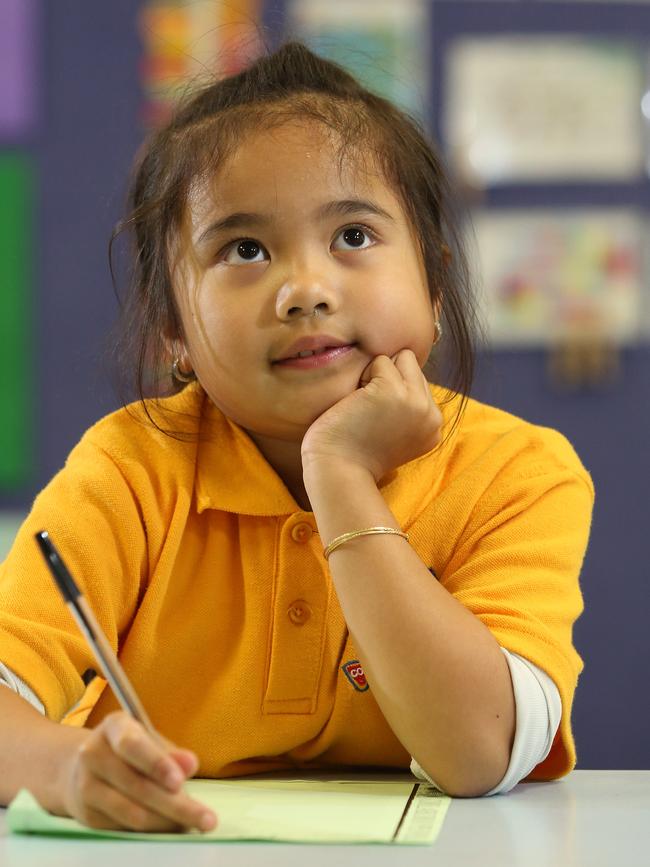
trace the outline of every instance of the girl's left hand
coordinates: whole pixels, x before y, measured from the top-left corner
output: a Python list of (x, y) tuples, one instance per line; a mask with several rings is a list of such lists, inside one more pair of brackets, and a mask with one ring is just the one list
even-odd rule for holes
[(359, 388), (332, 406), (312, 423), (305, 435), (302, 445), (303, 473), (307, 472), (311, 466), (324, 460), (356, 464), (368, 470), (377, 482), (393, 469), (428, 452), (439, 442), (442, 422), (442, 415), (431, 394), (428, 384), (412, 351), (405, 348), (391, 358), (384, 355), (377, 356), (366, 368), (362, 375)]

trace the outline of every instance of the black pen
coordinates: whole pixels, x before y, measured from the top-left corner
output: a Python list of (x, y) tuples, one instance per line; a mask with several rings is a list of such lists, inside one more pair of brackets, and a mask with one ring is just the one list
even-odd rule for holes
[(109, 643), (89, 605), (81, 593), (46, 530), (35, 533), (35, 538), (65, 602), (92, 650), (103, 675), (110, 685), (123, 710), (142, 724), (149, 733), (159, 738), (144, 708)]

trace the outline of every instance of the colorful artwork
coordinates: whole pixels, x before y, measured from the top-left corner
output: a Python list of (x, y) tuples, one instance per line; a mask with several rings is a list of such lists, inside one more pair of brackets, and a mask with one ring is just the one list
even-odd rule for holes
[(346, 67), (370, 89), (392, 100), (402, 108), (416, 115), (425, 116), (428, 99), (428, 49), (430, 4), (423, 0), (375, 0), (370, 4), (365, 0), (290, 0), (287, 5), (287, 37), (302, 39), (320, 54)]
[(260, 19), (262, 0), (190, 0), (148, 0), (141, 10), (139, 22), (144, 51), (141, 72), (144, 100), (142, 118), (145, 126), (157, 126), (167, 121), (178, 99), (193, 85), (198, 85), (221, 75), (236, 73), (262, 53)]
[(642, 221), (630, 211), (609, 210), (585, 211), (573, 210), (563, 211), (481, 213), (474, 220), (480, 267), (478, 279), (482, 289), (483, 318), (487, 325), (491, 344), (497, 346), (545, 346), (558, 340), (577, 337), (602, 338), (618, 343), (633, 343), (641, 333), (643, 263), (642, 258)]
[(635, 178), (644, 172), (644, 150), (641, 102), (645, 88), (644, 59), (638, 44), (563, 37), (512, 37), (468, 38), (456, 42), (449, 55), (445, 101), (444, 133), (449, 152), (461, 177), (477, 187), (508, 182), (584, 179), (615, 180)]
[(31, 242), (32, 231), (33, 171), (29, 159), (18, 155), (0, 154), (0, 396), (0, 489), (7, 490), (15, 489), (29, 481), (33, 469), (32, 426), (33, 382), (31, 362), (31, 341), (30, 337), (32, 305)]
[(36, 43), (36, 0), (0, 0), (0, 140), (13, 140), (32, 131), (36, 119), (36, 78), (35, 65)]

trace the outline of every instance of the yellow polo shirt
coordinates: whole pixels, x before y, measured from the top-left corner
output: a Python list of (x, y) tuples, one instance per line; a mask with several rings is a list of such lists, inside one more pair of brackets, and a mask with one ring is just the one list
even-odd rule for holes
[[(195, 383), (176, 396), (150, 405), (157, 423), (178, 433), (172, 438), (153, 427), (138, 404), (116, 411), (93, 426), (71, 453), (64, 468), (39, 495), (0, 572), (0, 660), (33, 689), (51, 718), (59, 721), (84, 695), (83, 673), (97, 665), (53, 584), (32, 536), (46, 528), (86, 596), (157, 728), (171, 740), (198, 752), (201, 776), (227, 776), (302, 766), (378, 765), (408, 768), (411, 758), (388, 726), (358, 665), (311, 513), (302, 511), (244, 431), (221, 415)], [(470, 399), (460, 423), (440, 447), (395, 471), (382, 485), (382, 493), (416, 551), (442, 585), (487, 625), (501, 646), (530, 660), (553, 678), (562, 699), (563, 719), (549, 756), (530, 776), (546, 780), (568, 773), (576, 762), (570, 723), (571, 703), (582, 663), (572, 644), (572, 628), (583, 607), (578, 578), (587, 542), (593, 498), (592, 482), (569, 443), (559, 434)], [(109, 689), (102, 691), (86, 723), (92, 726), (118, 706)], [(453, 401), (442, 408), (448, 428), (458, 402)]]

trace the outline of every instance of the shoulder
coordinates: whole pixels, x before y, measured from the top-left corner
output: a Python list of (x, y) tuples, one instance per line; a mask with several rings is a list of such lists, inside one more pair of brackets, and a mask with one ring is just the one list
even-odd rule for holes
[(103, 451), (119, 463), (143, 459), (147, 462), (154, 462), (188, 450), (185, 446), (194, 444), (200, 432), (204, 395), (200, 389), (193, 386), (174, 396), (131, 403), (104, 417), (87, 430), (78, 445), (90, 446)]
[(552, 428), (531, 423), (513, 414), (468, 397), (460, 413), (461, 398), (454, 394), (442, 408), (447, 432), (440, 449), (442, 458), (453, 476), (466, 471), (488, 476), (495, 483), (499, 477), (516, 477), (521, 480), (552, 475), (571, 476), (582, 481), (593, 494), (592, 479), (573, 446), (563, 434)]
[(106, 416), (89, 428), (69, 455), (62, 473), (66, 477), (113, 484), (117, 479), (137, 497), (139, 491), (153, 487), (159, 490), (174, 479), (193, 479), (198, 439), (200, 435), (204, 396), (199, 387), (189, 386), (179, 394), (171, 397), (132, 403)]

